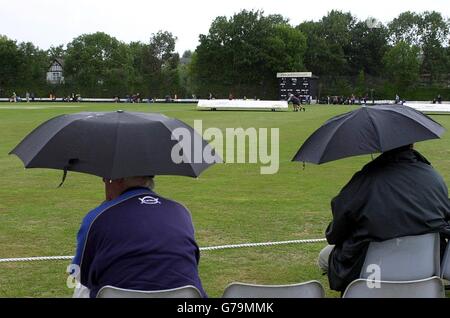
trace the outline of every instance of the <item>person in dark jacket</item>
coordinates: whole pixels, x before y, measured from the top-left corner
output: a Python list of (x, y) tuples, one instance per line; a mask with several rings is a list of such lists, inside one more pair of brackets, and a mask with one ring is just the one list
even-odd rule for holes
[(305, 107), (302, 106), (301, 101), (300, 99), (293, 94), (291, 93), (287, 101), (288, 103), (291, 102), (292, 102), (294, 110), (294, 112), (299, 112), (297, 111), (301, 110), (305, 111)]
[(152, 177), (132, 177), (115, 180), (105, 180), (106, 201), (86, 215), (78, 233), (76, 254), (72, 263), (78, 267), (78, 280), (81, 284), (75, 292), (73, 297), (95, 297), (102, 287), (108, 285), (121, 288), (146, 291), (170, 289), (193, 284), (206, 298), (198, 272), (198, 265), (200, 256), (199, 249), (194, 236), (194, 229), (190, 213), (184, 206), (174, 201), (161, 197), (152, 190), (154, 182)]
[(373, 241), (383, 241), (403, 236), (418, 235), (434, 232), (441, 232), (441, 247), (445, 248), (445, 238), (450, 238), (450, 202), (448, 196), (448, 189), (442, 177), (434, 170), (429, 161), (413, 148), (411, 144), (384, 153), (357, 172), (331, 203), (333, 218), (326, 231), (326, 237), (329, 245), (322, 250), (319, 256), (319, 267), (328, 274), (330, 288), (342, 292), (354, 280), (359, 278), (369, 243)]

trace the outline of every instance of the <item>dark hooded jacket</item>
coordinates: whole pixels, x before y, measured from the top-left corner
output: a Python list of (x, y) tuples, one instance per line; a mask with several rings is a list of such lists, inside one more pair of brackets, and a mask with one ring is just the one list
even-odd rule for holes
[(443, 179), (420, 153), (408, 147), (403, 147), (384, 153), (357, 172), (350, 181), (332, 201), (333, 220), (329, 225), (326, 231), (326, 237), (329, 244), (336, 245), (329, 258), (329, 265), (328, 276), (331, 289), (343, 292), (349, 283), (360, 276), (368, 246), (371, 241), (382, 241), (398, 237), (436, 232), (441, 232), (441, 238), (450, 237), (450, 204), (447, 187)]

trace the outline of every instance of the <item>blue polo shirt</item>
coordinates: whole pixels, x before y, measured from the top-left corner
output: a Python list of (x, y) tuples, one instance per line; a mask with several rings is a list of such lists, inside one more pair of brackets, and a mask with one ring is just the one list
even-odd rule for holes
[(114, 200), (105, 202), (87, 214), (82, 223), (77, 238), (78, 244), (73, 263), (80, 266), (81, 284), (89, 288), (91, 297), (96, 297), (100, 288), (106, 285), (135, 290), (160, 290), (192, 285), (198, 288), (205, 298), (206, 296), (198, 274), (199, 250), (195, 240), (194, 229), (189, 211), (179, 203), (163, 198), (147, 188), (134, 188), (128, 190)]

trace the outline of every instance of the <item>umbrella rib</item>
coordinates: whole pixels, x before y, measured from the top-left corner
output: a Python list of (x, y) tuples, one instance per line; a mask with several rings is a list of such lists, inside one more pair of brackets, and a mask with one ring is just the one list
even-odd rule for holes
[[(42, 126), (53, 120), (56, 120), (66, 115), (61, 115), (54, 118), (52, 118), (42, 123), (38, 126), (33, 129), (28, 135), (23, 138), (22, 139), (8, 154), (10, 155), (14, 153), (19, 146), (31, 135), (37, 132), (40, 128)], [(64, 126), (60, 128), (52, 137), (61, 130)]]
[[(25, 166), (27, 168), (36, 158), (43, 148), (45, 146), (53, 140), (56, 136), (60, 134), (63, 129), (65, 129), (80, 120), (85, 119), (83, 118), (77, 118), (73, 120), (70, 123), (66, 124), (53, 133), (54, 134), (50, 137), (46, 139), (48, 140), (40, 147), (38, 149), (33, 155), (29, 161)], [(34, 129), (17, 147), (10, 152), (12, 153), (28, 136), (32, 134), (42, 126), (48, 122), (53, 119), (51, 119), (50, 119)], [(59, 118), (63, 116), (67, 116), (67, 114), (65, 114), (59, 116), (55, 118), (54, 119)], [(56, 169), (60, 169), (58, 168), (53, 168)]]
[[(445, 130), (445, 129), (440, 123), (436, 121), (432, 118), (429, 116), (428, 116), (422, 112), (408, 106), (403, 106), (401, 107), (406, 107), (410, 109), (411, 111), (424, 116), (429, 120), (440, 126)], [(409, 116), (405, 113), (403, 112), (399, 112), (398, 109), (394, 109), (390, 110), (398, 114), (406, 117), (410, 119), (415, 121), (423, 126), (422, 123), (418, 122)]]
[(380, 134), (379, 130), (371, 116), (369, 111), (366, 109), (367, 116), (369, 117), (370, 122), (371, 122), (378, 137), (378, 144), (380, 151), (384, 151), (383, 150), (381, 142)]
[(349, 112), (351, 113), (347, 113), (347, 114), (351, 115), (337, 125), (333, 130), (333, 132), (330, 136), (325, 144), (327, 144), (326, 145), (323, 150), (318, 162), (322, 162), (324, 156), (328, 147), (336, 132), (340, 127), (346, 123), (346, 121), (353, 117), (357, 113), (353, 113)]
[[(187, 157), (183, 151), (183, 159), (187, 159), (186, 163), (187, 162), (190, 162), (192, 163), (188, 165), (192, 173), (192, 175), (191, 177), (197, 178), (197, 173), (194, 167), (195, 162), (191, 162), (192, 161), (193, 154), (191, 152), (191, 158), (187, 158)], [(171, 131), (171, 127), (168, 126), (165, 121), (161, 121), (161, 122), (165, 127)], [(180, 120), (178, 119), (174, 119), (183, 125), (189, 127), (187, 124)], [(196, 133), (194, 129), (192, 128), (194, 134)], [(202, 146), (202, 152), (203, 150), (203, 144)]]
[[(399, 112), (394, 110), (394, 112), (401, 116), (402, 116), (415, 123), (418, 124), (429, 131), (434, 135), (439, 138), (440, 138), (440, 135), (438, 135), (431, 130), (419, 121), (416, 120), (407, 115), (407, 114)], [(427, 118), (439, 126), (442, 130), (441, 136), (446, 130), (442, 125), (431, 118), (432, 117), (426, 116)], [(422, 115), (424, 115), (423, 112)]]
[(118, 122), (117, 120), (116, 127), (117, 127), (115, 131), (116, 131), (115, 140), (115, 146), (113, 150), (112, 159), (112, 164), (109, 177), (111, 178), (113, 177), (113, 173), (116, 163), (116, 155), (118, 147), (119, 137), (119, 127), (121, 123), (120, 122), (120, 114), (118, 117)]

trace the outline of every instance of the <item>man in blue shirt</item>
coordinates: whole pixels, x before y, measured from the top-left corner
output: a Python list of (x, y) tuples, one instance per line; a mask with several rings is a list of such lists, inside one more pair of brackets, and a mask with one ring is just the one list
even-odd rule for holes
[(106, 201), (86, 215), (83, 221), (77, 237), (78, 244), (76, 254), (72, 263), (79, 266), (79, 278), (81, 285), (88, 289), (90, 297), (95, 297), (102, 287), (108, 285), (121, 288), (137, 290), (161, 290), (175, 288), (187, 285), (193, 285), (206, 297), (198, 273), (199, 249), (194, 236), (194, 229), (190, 213), (185, 207), (178, 203), (162, 197), (153, 192), (153, 177), (133, 177), (115, 180), (104, 180), (105, 186)]

